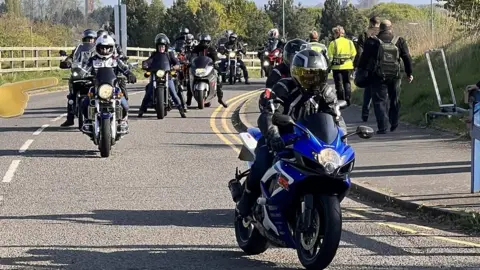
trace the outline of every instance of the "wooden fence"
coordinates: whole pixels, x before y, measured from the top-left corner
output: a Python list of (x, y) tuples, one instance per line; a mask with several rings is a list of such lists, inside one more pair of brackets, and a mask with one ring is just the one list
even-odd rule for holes
[[(75, 47), (0, 47), (0, 74), (5, 73), (25, 72), (36, 71), (42, 71), (59, 70), (59, 62), (66, 58), (59, 55), (59, 50), (64, 50), (69, 54)], [(127, 47), (127, 54), (130, 61), (141, 61), (147, 59), (149, 55), (155, 49), (149, 48), (141, 48)], [(247, 52), (247, 55), (241, 57), (249, 70), (260, 70), (260, 61), (257, 57), (257, 52)]]

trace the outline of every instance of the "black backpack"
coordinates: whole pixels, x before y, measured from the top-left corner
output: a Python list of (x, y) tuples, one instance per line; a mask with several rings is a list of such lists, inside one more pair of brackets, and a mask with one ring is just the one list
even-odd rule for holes
[(396, 44), (399, 38), (399, 37), (394, 36), (391, 42), (387, 43), (384, 42), (375, 36), (374, 38), (378, 40), (380, 44), (379, 45), (377, 57), (375, 65), (374, 74), (384, 80), (388, 80), (397, 79), (400, 77), (400, 53), (398, 48)]

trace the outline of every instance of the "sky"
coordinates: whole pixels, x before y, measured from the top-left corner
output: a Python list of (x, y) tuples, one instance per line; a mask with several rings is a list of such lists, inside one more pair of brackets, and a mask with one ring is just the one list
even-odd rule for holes
[[(423, 4), (430, 4), (430, 0), (388, 0), (386, 1), (378, 1), (381, 2), (390, 2), (403, 3), (420, 5)], [(302, 5), (307, 6), (312, 6), (316, 5), (321, 2), (318, 0), (295, 0), (295, 3), (302, 3)], [(113, 5), (118, 4), (118, 0), (101, 0), (101, 2), (105, 5)], [(254, 0), (257, 4), (257, 6), (262, 6), (268, 2), (268, 0)], [(163, 0), (166, 6), (170, 6), (172, 4), (173, 0)], [(353, 3), (357, 3), (357, 0), (352, 0)], [(146, 1), (150, 2), (152, 1), (148, 0)]]

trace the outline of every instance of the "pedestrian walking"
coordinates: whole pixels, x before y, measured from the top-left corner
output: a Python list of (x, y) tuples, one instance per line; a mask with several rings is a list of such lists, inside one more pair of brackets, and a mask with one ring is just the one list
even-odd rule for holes
[(332, 29), (335, 39), (329, 44), (328, 51), (328, 59), (329, 59), (333, 76), (338, 99), (347, 101), (348, 106), (350, 106), (351, 92), (351, 75), (353, 71), (353, 61), (357, 53), (352, 40), (345, 38), (345, 31), (342, 26), (338, 26)]
[[(398, 126), (399, 120), (400, 101), (399, 97), (401, 89), (401, 64), (400, 59), (403, 60), (405, 70), (409, 83), (413, 81), (412, 70), (412, 62), (406, 41), (401, 37), (395, 36), (393, 32), (392, 24), (388, 19), (381, 22), (378, 35), (368, 38), (364, 46), (364, 50), (359, 60), (358, 69), (360, 69), (368, 71), (368, 78), (372, 95), (372, 99), (378, 128), (377, 134), (386, 134), (389, 122), (391, 132), (395, 131)], [(387, 114), (387, 103), (389, 98), (389, 102), (388, 116)]]
[[(369, 21), (369, 26), (367, 30), (358, 36), (356, 43), (357, 54), (354, 60), (354, 68), (357, 69), (359, 59), (363, 51), (364, 45), (366, 40), (370, 37), (378, 35), (379, 31), (380, 21), (377, 16), (372, 16)], [(371, 87), (365, 87), (364, 90), (362, 109), (361, 117), (363, 122), (367, 122), (369, 115), (371, 103)]]

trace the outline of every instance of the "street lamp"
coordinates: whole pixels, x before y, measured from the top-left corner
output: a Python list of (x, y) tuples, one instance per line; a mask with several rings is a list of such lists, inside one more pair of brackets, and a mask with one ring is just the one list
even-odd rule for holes
[(282, 21), (283, 19), (282, 26), (283, 30), (282, 37), (285, 38), (285, 0), (282, 0)]

